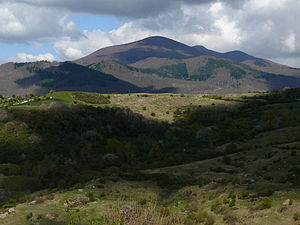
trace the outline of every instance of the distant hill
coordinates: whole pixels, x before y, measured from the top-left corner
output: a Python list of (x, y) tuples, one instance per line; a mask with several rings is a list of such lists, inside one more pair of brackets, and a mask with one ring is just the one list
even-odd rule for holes
[(84, 91), (110, 93), (114, 92), (123, 93), (136, 92), (163, 93), (167, 92), (172, 93), (211, 94), (242, 93), (252, 91), (267, 91), (276, 88), (281, 89), (285, 87), (296, 88), (300, 86), (300, 70), (276, 63), (265, 59), (261, 59), (240, 51), (221, 53), (210, 50), (202, 46), (191, 47), (177, 41), (158, 36), (154, 36), (138, 41), (122, 45), (113, 46), (101, 49), (83, 58), (71, 62), (57, 63), (59, 62), (8, 63), (0, 66), (0, 94), (7, 95), (23, 95), (31, 93), (44, 93), (51, 89), (63, 91)]
[(129, 64), (152, 57), (162, 58), (181, 59), (189, 58), (203, 55), (205, 54), (196, 49), (176, 41), (163, 37), (156, 36), (154, 37), (150, 37), (142, 40), (127, 44), (109, 47), (101, 49), (87, 56), (75, 61), (77, 63), (84, 65), (86, 65), (99, 62), (99, 60), (108, 59), (112, 59), (120, 61), (124, 63)]
[(193, 47), (206, 55), (210, 56), (214, 56), (218, 58), (224, 58), (229, 59), (235, 61), (242, 62), (248, 60), (255, 60), (264, 62), (265, 60), (257, 58), (241, 51), (232, 51), (224, 53), (221, 53), (211, 50), (208, 49), (203, 46), (195, 46)]
[(0, 66), (0, 77), (1, 81), (0, 88), (0, 94), (10, 96), (13, 94), (18, 95), (23, 95), (31, 93), (38, 94), (45, 93), (50, 90), (55, 90), (66, 91), (70, 90), (98, 92), (105, 93), (117, 92), (121, 93), (136, 92), (143, 92), (144, 90), (129, 83), (120, 80), (111, 75), (106, 74), (71, 62), (56, 63), (52, 63), (45, 61), (41, 62), (25, 63), (8, 63)]
[(268, 60), (258, 58), (240, 51), (233, 51), (225, 53), (220, 53), (206, 48), (202, 46), (191, 47), (173, 40), (167, 38), (154, 36), (142, 40), (127, 44), (109, 47), (99, 50), (87, 56), (77, 60), (75, 62), (93, 69), (113, 75), (119, 79), (126, 81), (143, 88), (151, 86), (155, 89), (170, 90), (177, 93), (239, 93), (251, 91), (265, 91), (277, 88), (281, 89), (286, 86), (291, 87), (300, 87), (300, 70), (277, 64)]

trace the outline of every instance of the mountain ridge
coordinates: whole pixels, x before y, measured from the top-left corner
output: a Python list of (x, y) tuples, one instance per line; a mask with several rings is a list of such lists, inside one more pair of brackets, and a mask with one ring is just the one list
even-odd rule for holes
[[(163, 92), (193, 94), (214, 94), (243, 93), (251, 91), (268, 91), (276, 88), (281, 89), (285, 87), (296, 88), (300, 86), (300, 70), (275, 63), (271, 61), (257, 58), (240, 51), (233, 51), (225, 53), (219, 53), (200, 46), (192, 47), (171, 39), (159, 36), (154, 36), (137, 41), (121, 45), (106, 47), (84, 57), (71, 62), (40, 62), (4, 64), (0, 66), (0, 77), (3, 81), (0, 85), (0, 94), (7, 95), (19, 95), (44, 93), (50, 90), (71, 91), (83, 91), (112, 93), (116, 92), (123, 93), (136, 92), (159, 93)], [(100, 76), (103, 81), (99, 82)]]

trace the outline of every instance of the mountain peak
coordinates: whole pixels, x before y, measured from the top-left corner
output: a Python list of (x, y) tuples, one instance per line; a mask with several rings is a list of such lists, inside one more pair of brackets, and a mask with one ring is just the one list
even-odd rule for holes
[(114, 46), (101, 49), (87, 56), (76, 61), (76, 62), (84, 65), (89, 64), (96, 63), (100, 60), (106, 57), (107, 58), (113, 59), (127, 64), (131, 64), (144, 59), (152, 57), (160, 58), (177, 59), (182, 59), (200, 56), (203, 55), (201, 52), (194, 48), (174, 40), (165, 37), (159, 36), (151, 36), (142, 40), (122, 45)]
[(199, 45), (198, 46), (194, 46), (194, 48), (203, 53), (210, 56), (214, 56), (218, 58), (226, 58), (235, 61), (241, 62), (249, 60), (253, 60), (264, 61), (264, 60), (257, 58), (246, 53), (238, 50), (222, 53), (207, 49), (203, 46)]
[(137, 42), (143, 45), (154, 46), (160, 47), (173, 49), (182, 48), (183, 46), (187, 48), (189, 48), (191, 47), (179, 42), (165, 37), (159, 36), (152, 36)]

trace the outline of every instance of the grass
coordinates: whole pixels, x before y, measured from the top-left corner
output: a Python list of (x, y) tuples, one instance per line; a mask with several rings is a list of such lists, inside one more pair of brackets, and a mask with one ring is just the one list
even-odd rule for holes
[[(224, 101), (224, 100), (209, 98), (204, 98), (200, 95), (163, 94), (102, 94), (107, 98), (109, 98), (110, 104), (93, 104), (84, 102), (79, 99), (75, 99), (73, 93), (79, 93), (77, 92), (52, 92), (54, 93), (49, 93), (44, 97), (39, 100), (13, 106), (13, 108), (26, 109), (38, 109), (43, 104), (49, 105), (50, 103), (55, 101), (64, 103), (70, 105), (75, 103), (91, 105), (97, 107), (103, 107), (107, 106), (112, 107), (116, 106), (121, 107), (129, 108), (133, 111), (142, 115), (148, 118), (172, 122), (174, 118), (174, 114), (178, 116), (175, 112), (183, 112), (187, 110), (200, 109), (200, 108), (204, 110), (221, 108), (223, 110), (231, 110), (242, 103), (235, 101), (240, 98), (241, 102), (243, 99), (236, 96), (232, 97), (228, 95), (229, 100)], [(90, 93), (91, 97), (96, 94)]]
[[(72, 209), (72, 214), (75, 224), (92, 224), (91, 221), (96, 222), (93, 224), (112, 224), (120, 219), (130, 225), (137, 224), (136, 221), (140, 221), (140, 225), (147, 220), (149, 224), (166, 224), (159, 221), (174, 221), (167, 224), (208, 224), (208, 221), (212, 221), (211, 224), (232, 224), (225, 221), (237, 220), (237, 224), (260, 224), (264, 225), (271, 224), (293, 224), (293, 215), (300, 210), (300, 199), (299, 190), (291, 190), (287, 192), (276, 192), (265, 201), (265, 197), (254, 198), (252, 197), (244, 199), (237, 197), (235, 206), (231, 207), (222, 200), (233, 194), (240, 196), (242, 189), (234, 187), (230, 184), (225, 184), (212, 183), (199, 187), (198, 185), (188, 186), (171, 191), (167, 191), (157, 186), (152, 182), (145, 182), (127, 181), (120, 179), (116, 182), (112, 182), (108, 178), (102, 188), (93, 187), (99, 182), (95, 180), (85, 185), (81, 193), (76, 189), (57, 192), (50, 198), (48, 192), (40, 193), (36, 193), (35, 199), (40, 198), (45, 199), (36, 205), (30, 205), (28, 202), (17, 205), (16, 209), (16, 213), (1, 220), (1, 224), (5, 225), (32, 224), (55, 224), (59, 225), (68, 223), (68, 214), (65, 209), (64, 204), (66, 200), (82, 203)], [(282, 203), (287, 199), (293, 199), (293, 204), (284, 209)], [(95, 201), (88, 201), (86, 195), (91, 192), (95, 197)], [(32, 221), (24, 219), (32, 212)], [(268, 206), (260, 208), (262, 204)], [(46, 219), (50, 216), (53, 219)]]

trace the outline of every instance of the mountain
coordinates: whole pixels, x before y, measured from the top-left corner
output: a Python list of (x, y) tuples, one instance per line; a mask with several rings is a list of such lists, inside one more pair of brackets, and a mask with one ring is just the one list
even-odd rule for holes
[(45, 61), (39, 61), (41, 62), (19, 63), (8, 63), (0, 66), (0, 77), (1, 81), (0, 88), (0, 94), (7, 96), (16, 95), (23, 95), (32, 93), (37, 94), (45, 93), (50, 90), (67, 91), (72, 90), (108, 93), (115, 92), (123, 93), (134, 92), (144, 92), (145, 90), (124, 81), (118, 79), (113, 76), (70, 62), (57, 63), (57, 62), (52, 63)]
[(135, 42), (123, 45), (114, 46), (102, 49), (95, 52), (74, 62), (105, 73), (113, 75), (119, 79), (133, 84), (142, 88), (146, 88), (150, 86), (154, 89), (167, 90), (173, 89), (174, 93), (239, 93), (251, 91), (264, 91), (271, 90), (275, 88), (281, 89), (285, 87), (296, 87), (300, 86), (300, 70), (277, 64), (268, 60), (262, 59), (252, 56), (240, 51), (233, 51), (225, 53), (221, 53), (210, 50), (202, 46), (189, 47), (189, 46), (167, 38), (154, 36)]
[(138, 41), (127, 44), (109, 47), (101, 49), (87, 56), (75, 61), (77, 63), (84, 65), (86, 65), (99, 62), (99, 60), (108, 59), (112, 59), (120, 61), (124, 63), (129, 64), (152, 57), (163, 58), (182, 59), (194, 57), (198, 56), (203, 55), (200, 51), (196, 49), (176, 41), (164, 37), (157, 36), (151, 37)]
[(13, 94), (19, 95), (44, 93), (50, 90), (73, 90), (110, 93), (116, 92), (120, 93), (137, 92), (162, 93), (212, 94), (243, 93), (251, 91), (267, 91), (276, 88), (281, 89), (285, 87), (295, 88), (300, 86), (300, 70), (249, 55), (240, 51), (221, 53), (210, 50), (202, 46), (191, 47), (182, 43), (163, 37), (155, 36), (138, 41), (122, 45), (113, 46), (101, 49), (87, 56), (72, 62), (65, 62), (61, 63), (55, 62), (9, 63), (0, 66), (0, 94), (9, 96)]
[(242, 62), (248, 60), (255, 60), (264, 62), (265, 61), (264, 59), (260, 59), (250, 55), (241, 51), (232, 51), (224, 53), (221, 53), (211, 50), (208, 49), (203, 46), (195, 46), (193, 47), (206, 55), (210, 56), (214, 56), (218, 58), (224, 58), (239, 62)]

